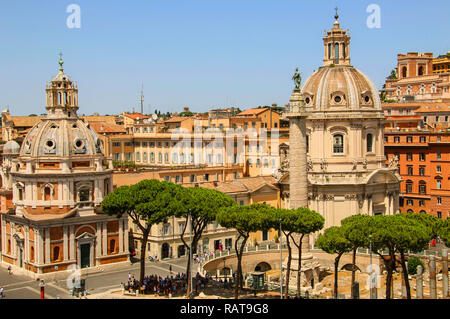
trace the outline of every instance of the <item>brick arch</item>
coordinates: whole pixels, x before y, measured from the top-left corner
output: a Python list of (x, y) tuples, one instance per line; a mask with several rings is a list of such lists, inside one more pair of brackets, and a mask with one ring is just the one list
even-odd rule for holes
[(260, 264), (266, 264), (272, 269), (274, 269), (273, 265), (269, 262), (263, 259), (259, 259), (255, 261), (253, 261), (250, 263), (248, 264), (251, 266), (248, 268), (252, 270), (250, 271), (254, 271), (256, 267)]

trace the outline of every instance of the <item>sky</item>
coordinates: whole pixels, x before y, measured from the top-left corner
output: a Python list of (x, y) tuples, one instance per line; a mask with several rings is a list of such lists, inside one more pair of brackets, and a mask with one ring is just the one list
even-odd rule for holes
[[(139, 99), (142, 84), (144, 88), (144, 114), (158, 109), (163, 112), (180, 112), (185, 105), (195, 112), (205, 112), (212, 108), (234, 106), (242, 109), (275, 103), (285, 105), (288, 101), (294, 85), (291, 78), (298, 66), (304, 80), (323, 63), (323, 32), (332, 28), (336, 5), (339, 9), (341, 29), (350, 29), (350, 48), (351, 64), (370, 77), (379, 90), (385, 78), (396, 65), (397, 53), (416, 52), (431, 52), (436, 56), (450, 51), (449, 21), (450, 0), (423, 1), (403, 0), (338, 0), (294, 1), (286, 0), (170, 1), (38, 0), (3, 1), (0, 6), (0, 109), (9, 108), (11, 115), (45, 114), (45, 83), (58, 73), (59, 52), (63, 53), (65, 73), (79, 83), (79, 114), (117, 114), (125, 111), (140, 110)], [(77, 4), (80, 9), (80, 28), (68, 28), (67, 21), (72, 12), (66, 11), (69, 4)], [(367, 12), (367, 7), (374, 3), (380, 7), (380, 28), (369, 28), (366, 21), (373, 12)]]

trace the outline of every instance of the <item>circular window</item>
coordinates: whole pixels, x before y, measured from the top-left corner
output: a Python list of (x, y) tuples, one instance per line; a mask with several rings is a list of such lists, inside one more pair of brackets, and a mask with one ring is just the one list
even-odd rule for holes
[(368, 102), (369, 104), (370, 98), (369, 96), (365, 96), (364, 99), (364, 100), (367, 104)]
[(83, 141), (78, 139), (75, 141), (75, 145), (77, 148), (81, 148), (83, 145)]
[(310, 99), (308, 96), (305, 100), (306, 104), (309, 104), (310, 103)]
[(336, 96), (335, 95), (334, 100), (336, 103), (340, 103), (342, 99), (340, 96)]
[(46, 148), (51, 149), (53, 149), (55, 146), (55, 142), (52, 140), (47, 140), (45, 143)]
[(73, 128), (77, 128), (77, 124), (73, 124), (72, 127)]

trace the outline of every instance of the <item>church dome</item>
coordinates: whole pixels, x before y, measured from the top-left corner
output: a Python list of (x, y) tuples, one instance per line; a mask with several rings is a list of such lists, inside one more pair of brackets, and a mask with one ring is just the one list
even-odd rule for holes
[(101, 141), (93, 129), (81, 119), (43, 119), (32, 128), (25, 138), (22, 147), (20, 155), (36, 157), (45, 156), (62, 156), (91, 155), (102, 154)]
[(6, 143), (5, 144), (3, 148), (3, 153), (6, 154), (19, 154), (20, 150), (20, 146), (17, 142), (12, 140), (13, 141), (9, 141)]
[(310, 76), (305, 82), (301, 90), (305, 100), (306, 107), (310, 107), (314, 111), (342, 111), (377, 110), (381, 110), (381, 104), (378, 92), (371, 80), (367, 76), (357, 69), (349, 65), (331, 65), (321, 67)]
[(377, 89), (368, 77), (350, 64), (350, 39), (349, 30), (344, 30), (341, 28), (338, 20), (339, 16), (336, 10), (335, 21), (331, 30), (327, 31), (325, 29), (323, 38), (324, 50), (323, 65), (306, 80), (301, 89), (306, 105), (311, 111), (322, 112), (362, 111), (381, 111), (381, 104)]

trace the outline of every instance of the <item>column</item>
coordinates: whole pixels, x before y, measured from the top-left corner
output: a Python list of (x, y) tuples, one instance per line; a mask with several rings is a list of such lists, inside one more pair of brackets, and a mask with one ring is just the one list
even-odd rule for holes
[(429, 280), (430, 294), (430, 298), (433, 299), (437, 299), (437, 295), (436, 276), (436, 257), (433, 255), (431, 255), (429, 261)]
[(24, 229), (24, 262), (28, 262), (29, 260), (29, 226), (25, 226)]
[(69, 240), (70, 246), (69, 259), (71, 260), (75, 260), (75, 240), (74, 227), (75, 226), (71, 225), (69, 227)]
[(68, 226), (63, 226), (63, 255), (64, 261), (67, 261), (69, 259), (68, 248), (69, 248), (68, 241)]
[(416, 283), (416, 299), (423, 299), (423, 269), (421, 265), (419, 265), (417, 266)]
[(6, 252), (6, 242), (5, 244), (6, 238), (6, 218), (5, 220), (4, 216), (0, 215), (1, 217), (1, 224), (2, 230), (1, 234), (2, 238), (1, 237), (2, 251), (3, 253)]
[(129, 240), (128, 223), (128, 218), (124, 218), (123, 220), (124, 226), (124, 252), (128, 252), (129, 250)]
[(36, 252), (37, 250), (37, 264), (40, 265), (44, 263), (44, 258), (43, 260), (44, 252), (44, 229), (40, 228), (41, 229), (36, 229), (37, 235)]
[(124, 220), (123, 219), (119, 219), (119, 253), (122, 253), (123, 251), (123, 224)]
[(45, 228), (45, 264), (49, 264), (51, 262), (50, 255), (50, 228)]
[(12, 256), (16, 256), (16, 242), (13, 237), (13, 236), (15, 233), (15, 223), (11, 222), (10, 224), (11, 230), (11, 254)]
[(448, 249), (446, 248), (445, 247), (442, 251), (442, 272), (443, 278), (442, 276), (443, 290), (443, 298), (445, 298), (450, 297), (448, 283), (449, 285), (448, 270)]
[(101, 239), (102, 229), (102, 223), (98, 222), (97, 221), (96, 228), (96, 248), (95, 253), (96, 257), (98, 257), (102, 255), (101, 251), (102, 243)]
[(107, 254), (107, 222), (103, 222), (102, 240), (102, 255), (106, 256)]

